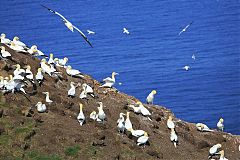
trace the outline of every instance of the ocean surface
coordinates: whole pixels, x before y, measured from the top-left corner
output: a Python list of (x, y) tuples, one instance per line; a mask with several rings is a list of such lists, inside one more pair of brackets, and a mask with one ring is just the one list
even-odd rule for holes
[[(211, 128), (215, 128), (220, 117), (224, 117), (225, 131), (240, 135), (240, 33), (240, 2), (236, 0), (203, 0), (199, 1), (191, 0), (138, 0), (126, 1), (107, 0), (101, 1), (95, 0), (0, 0), (0, 32), (6, 33), (7, 37), (11, 39), (15, 36), (19, 36), (21, 41), (29, 45), (37, 44), (39, 49), (48, 55), (51, 51), (57, 57), (62, 58), (66, 55), (70, 60), (68, 64), (100, 81), (104, 78), (110, 76), (112, 71), (118, 72), (117, 81), (123, 84), (114, 86), (121, 91), (134, 96), (145, 102), (146, 96), (154, 89), (158, 90), (154, 103), (160, 105), (165, 106), (173, 111), (177, 117), (190, 122), (201, 122), (206, 124)], [(45, 5), (63, 15), (86, 34), (94, 47), (92, 49), (82, 38), (77, 31), (73, 33), (66, 28), (58, 16), (54, 15), (40, 5)], [(178, 37), (179, 32), (193, 20), (193, 24)], [(123, 26), (129, 30), (130, 35), (122, 34)], [(96, 35), (88, 35), (86, 31), (88, 29), (95, 31)], [(186, 71), (181, 68), (189, 64), (190, 70)], [(191, 59), (194, 53), (197, 59)]]

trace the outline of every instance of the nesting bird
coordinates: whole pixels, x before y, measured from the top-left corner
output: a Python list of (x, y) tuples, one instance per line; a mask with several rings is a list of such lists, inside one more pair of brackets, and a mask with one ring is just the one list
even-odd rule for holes
[(125, 123), (125, 126), (126, 130), (131, 131), (129, 130), (133, 128), (131, 121), (130, 120), (129, 114), (130, 116), (130, 112), (127, 112)]
[(11, 54), (7, 51), (6, 50), (4, 46), (1, 46), (1, 55), (4, 59), (5, 58), (11, 57)]
[(115, 76), (120, 74), (116, 73), (117, 72), (112, 72), (112, 77), (108, 77), (104, 79), (103, 78), (103, 82), (104, 82), (106, 83), (101, 86), (102, 87), (112, 88), (112, 87), (115, 83)]
[(52, 103), (53, 102), (50, 98), (49, 96), (49, 92), (41, 92), (46, 95), (46, 98), (45, 99), (47, 103)]
[(132, 136), (137, 137), (137, 138), (143, 136), (145, 132), (144, 130), (135, 130), (132, 128), (130, 128), (129, 131), (131, 132)]
[(120, 113), (119, 115), (119, 119), (117, 120), (118, 128), (119, 133), (124, 133), (125, 131), (125, 125), (124, 116), (125, 114), (124, 113)]
[(172, 120), (172, 116), (169, 116), (168, 120), (167, 121), (167, 127), (172, 130), (173, 129), (175, 129), (175, 125), (173, 121)]
[(54, 64), (54, 62), (53, 53), (50, 53), (50, 58), (49, 56), (48, 64)]
[(157, 91), (156, 90), (152, 90), (150, 94), (147, 96), (146, 100), (148, 104), (153, 104), (154, 96), (156, 95)]
[(197, 130), (198, 130), (202, 132), (205, 132), (203, 131), (207, 132), (211, 132), (214, 130), (208, 129), (210, 128), (206, 125), (202, 123), (198, 123), (196, 124)]
[(92, 95), (90, 96), (95, 97), (94, 95), (94, 92), (92, 88), (92, 87), (85, 83), (83, 83), (82, 86), (83, 90), (87, 93), (86, 94)]
[(220, 158), (219, 160), (228, 160), (228, 159), (224, 157), (224, 150), (221, 150), (220, 152), (219, 150)]
[(68, 97), (72, 97), (73, 98), (74, 97), (76, 92), (75, 93), (75, 88), (74, 84), (76, 83), (72, 82), (70, 84), (70, 89), (68, 91)]
[(20, 41), (19, 37), (15, 36), (13, 39), (13, 41), (12, 41), (15, 45), (20, 46), (24, 48), (27, 48), (26, 44), (24, 44), (24, 43)]
[(98, 112), (97, 121), (100, 122), (104, 123), (106, 116), (106, 115), (103, 110), (103, 103), (102, 102), (98, 102), (99, 106), (100, 107), (96, 107), (98, 108)]
[(217, 124), (218, 129), (222, 131), (223, 133), (224, 126), (223, 121), (224, 123), (224, 119), (222, 118), (220, 118)]
[(90, 119), (94, 120), (95, 121), (96, 120), (98, 116), (96, 112), (97, 111), (92, 111), (90, 114)]
[(43, 76), (42, 72), (42, 68), (38, 68), (38, 69), (37, 73), (35, 77), (40, 87), (42, 85), (44, 77)]
[(144, 132), (144, 135), (138, 138), (137, 141), (137, 145), (140, 145), (138, 146), (143, 145), (144, 145), (145, 148), (145, 145), (148, 141), (149, 137), (147, 133), (148, 132)]
[(81, 126), (82, 126), (85, 121), (85, 116), (84, 116), (82, 108), (83, 108), (83, 104), (81, 103), (79, 103), (80, 112), (79, 113), (77, 117), (77, 119)]
[(208, 158), (210, 159), (212, 156), (216, 155), (218, 151), (222, 146), (221, 144), (217, 144), (213, 146), (209, 149), (209, 154)]
[(46, 110), (46, 105), (41, 102), (39, 102), (35, 105), (37, 106), (37, 111), (41, 113), (45, 112)]
[(2, 33), (0, 38), (1, 42), (2, 43), (6, 44), (10, 44), (11, 42), (11, 40), (7, 38), (6, 39), (6, 34)]
[(25, 71), (26, 75), (26, 77), (29, 81), (30, 79), (30, 82), (34, 83), (33, 74), (31, 70), (31, 66), (29, 65), (28, 64)]
[(80, 71), (75, 69), (72, 69), (72, 68), (69, 64), (66, 68), (66, 73), (71, 76), (74, 77), (83, 78), (84, 77)]
[(178, 140), (178, 139), (177, 135), (174, 129), (175, 128), (171, 128), (171, 132), (170, 137), (171, 143), (172, 141), (176, 149), (177, 146)]

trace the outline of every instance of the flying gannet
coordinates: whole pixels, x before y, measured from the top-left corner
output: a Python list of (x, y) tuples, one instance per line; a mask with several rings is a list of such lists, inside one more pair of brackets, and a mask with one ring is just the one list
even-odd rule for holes
[(213, 146), (209, 149), (209, 156), (208, 157), (209, 159), (213, 157), (212, 156), (216, 155), (218, 151), (218, 149), (219, 149), (223, 146), (221, 144), (217, 144)]
[(6, 50), (4, 46), (1, 46), (1, 55), (4, 59), (5, 58), (11, 57), (11, 54), (7, 51)]
[(123, 29), (123, 33), (127, 34), (128, 36), (130, 33), (127, 28), (124, 27)]
[(72, 82), (70, 84), (70, 89), (68, 91), (68, 97), (72, 97), (72, 99), (75, 95), (75, 84), (76, 83)]
[(85, 117), (82, 110), (83, 106), (83, 104), (81, 103), (79, 103), (80, 109), (80, 111), (78, 115), (77, 119), (81, 126), (82, 126), (85, 121)]
[(39, 102), (34, 106), (37, 106), (37, 111), (41, 113), (45, 112), (46, 110), (46, 105), (44, 104), (41, 103), (43, 102)]
[(170, 139), (172, 143), (173, 141), (173, 143), (176, 149), (177, 146), (178, 140), (178, 139), (177, 135), (173, 127), (171, 130)]
[(52, 13), (56, 14), (57, 15), (61, 18), (65, 25), (70, 31), (74, 32), (74, 29), (76, 29), (88, 44), (93, 48), (93, 47), (89, 40), (88, 39), (80, 29), (79, 29), (66, 19), (64, 16), (57, 12), (47, 7), (42, 5), (43, 7), (47, 9)]
[(186, 28), (189, 28), (191, 24), (192, 26), (193, 20), (192, 22), (185, 27), (185, 28), (180, 31), (178, 35), (180, 35), (188, 29)]
[(95, 34), (95, 32), (90, 30), (87, 30), (88, 34)]
[(103, 103), (102, 102), (98, 102), (99, 106), (98, 108), (97, 106), (98, 110), (98, 115), (97, 113), (98, 117), (97, 115), (97, 121), (100, 122), (104, 123), (106, 116), (106, 115), (103, 110)]
[(80, 71), (75, 69), (72, 69), (72, 68), (69, 64), (66, 69), (67, 74), (73, 77), (83, 78), (84, 77)]
[(119, 115), (119, 119), (117, 120), (118, 128), (119, 133), (124, 133), (125, 131), (125, 123), (124, 116), (125, 114), (124, 113), (120, 113)]
[(138, 146), (143, 145), (144, 145), (145, 148), (145, 145), (148, 141), (149, 137), (147, 133), (148, 132), (144, 132), (144, 135), (138, 138), (137, 141), (137, 145), (140, 145)]
[(130, 115), (130, 112), (127, 112), (126, 116), (125, 125), (126, 130), (130, 131), (131, 128), (133, 128), (132, 123), (131, 123), (129, 115)]
[(135, 130), (132, 128), (130, 128), (129, 131), (131, 132), (132, 136), (136, 137), (140, 137), (144, 135), (145, 131), (143, 130)]
[(218, 129), (222, 131), (223, 133), (224, 126), (223, 121), (224, 123), (224, 119), (222, 118), (220, 118), (218, 123), (217, 124)]
[(172, 120), (172, 116), (169, 116), (168, 120), (167, 121), (167, 127), (170, 129), (174, 129), (175, 127), (175, 125), (173, 121)]
[(220, 150), (218, 154), (220, 154), (220, 159), (218, 160), (228, 160), (228, 159), (224, 157), (224, 150), (221, 150), (221, 152)]
[(39, 85), (40, 86), (41, 86), (44, 78), (42, 72), (42, 68), (38, 68), (38, 69), (37, 73), (35, 77)]
[(148, 104), (153, 104), (154, 97), (157, 92), (156, 90), (152, 90), (150, 94), (147, 96), (146, 100)]
[(193, 60), (197, 59), (196, 58), (195, 54), (193, 54), (192, 57)]
[(50, 92), (41, 92), (46, 95), (46, 98), (45, 99), (47, 103), (52, 103), (54, 101), (50, 100), (49, 93)]
[(112, 77), (108, 77), (104, 79), (103, 78), (103, 82), (104, 82), (106, 83), (101, 86), (102, 87), (106, 87), (111, 88), (115, 83), (115, 76), (120, 74), (116, 73), (117, 72), (112, 72)]
[(6, 34), (2, 33), (0, 39), (1, 39), (1, 43), (8, 44), (12, 43), (11, 42), (11, 40), (7, 38), (6, 39)]
[(197, 130), (198, 130), (202, 132), (212, 132), (215, 130), (208, 129), (210, 128), (206, 125), (202, 123), (198, 123), (196, 124)]
[(190, 68), (191, 67), (187, 65), (182, 68), (185, 69), (187, 72)]

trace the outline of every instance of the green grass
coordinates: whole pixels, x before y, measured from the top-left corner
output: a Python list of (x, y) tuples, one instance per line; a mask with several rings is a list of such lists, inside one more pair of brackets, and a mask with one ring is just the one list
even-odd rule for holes
[(43, 155), (36, 151), (31, 151), (27, 153), (26, 156), (28, 160), (62, 160), (62, 158), (56, 155)]
[(9, 145), (10, 141), (11, 141), (11, 137), (8, 135), (0, 135), (0, 145), (4, 145), (5, 146)]
[(78, 145), (75, 146), (66, 148), (65, 150), (65, 154), (68, 156), (76, 156), (78, 153), (80, 149), (80, 146)]

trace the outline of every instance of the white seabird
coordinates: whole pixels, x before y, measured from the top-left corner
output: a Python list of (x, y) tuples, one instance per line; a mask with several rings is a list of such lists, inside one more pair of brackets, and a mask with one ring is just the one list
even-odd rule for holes
[(141, 114), (144, 116), (151, 116), (151, 114), (147, 108), (145, 108), (143, 104), (139, 101), (136, 103), (140, 108)]
[(60, 16), (65, 25), (69, 30), (73, 32), (74, 30), (75, 29), (76, 29), (88, 44), (92, 47), (93, 47), (89, 40), (88, 39), (82, 31), (75, 26), (64, 17), (64, 16), (57, 12), (47, 7), (42, 5), (42, 6), (50, 11), (50, 12), (55, 14), (59, 16), (59, 18)]
[(125, 125), (126, 130), (130, 131), (131, 128), (133, 128), (132, 123), (131, 123), (129, 115), (130, 115), (130, 112), (127, 112), (126, 116)]
[(82, 87), (83, 90), (82, 91), (79, 96), (80, 99), (84, 99), (87, 98), (87, 94), (86, 87)]
[(34, 106), (37, 106), (37, 111), (41, 113), (45, 112), (46, 110), (46, 105), (44, 104), (41, 103), (43, 102), (39, 102)]
[(156, 90), (152, 90), (150, 94), (147, 96), (146, 100), (148, 104), (153, 104), (154, 97), (157, 92)]
[(132, 136), (137, 137), (137, 138), (143, 136), (145, 132), (144, 130), (135, 130), (132, 128), (130, 128), (129, 131), (131, 132)]
[(209, 159), (213, 156), (217, 154), (218, 150), (219, 149), (223, 146), (221, 144), (217, 144), (213, 146), (209, 149), (209, 156), (208, 157)]
[(97, 111), (92, 111), (90, 114), (90, 119), (93, 119), (95, 121), (96, 120), (98, 116), (96, 112)]
[(52, 103), (54, 101), (50, 100), (49, 93), (50, 92), (41, 92), (46, 95), (46, 98), (45, 99), (47, 103)]
[(74, 77), (75, 76), (76, 77), (83, 78), (84, 77), (80, 71), (75, 69), (72, 69), (72, 68), (69, 64), (66, 69), (67, 74)]
[(102, 87), (106, 87), (111, 88), (115, 83), (115, 76), (119, 74), (115, 72), (112, 72), (112, 77), (108, 77), (104, 79), (103, 78), (103, 82), (104, 82), (106, 83), (101, 86)]
[(206, 125), (202, 123), (198, 123), (196, 124), (197, 130), (198, 130), (202, 132), (205, 132), (203, 131), (208, 132), (212, 132), (215, 130), (208, 129), (210, 128)]
[(129, 104), (128, 107), (132, 108), (135, 113), (141, 113), (141, 108), (138, 106), (133, 105), (135, 104)]
[(95, 34), (95, 32), (90, 30), (87, 30), (88, 34)]
[(50, 65), (49, 67), (46, 63), (46, 60), (47, 59), (43, 58), (40, 63), (40, 65), (42, 69), (43, 72), (49, 74), (47, 75), (52, 76), (52, 71), (50, 67)]
[(6, 81), (5, 83), (6, 92), (10, 92), (14, 93), (15, 89), (16, 91), (20, 91), (24, 93), (25, 95), (26, 93), (23, 87), (25, 86), (23, 82), (22, 84), (22, 80), (17, 79), (13, 79), (13, 76), (11, 75), (10, 74), (8, 79), (8, 77), (5, 77)]
[(0, 89), (3, 89), (5, 86), (4, 79), (1, 75), (0, 77)]
[(7, 51), (6, 50), (4, 46), (1, 46), (1, 55), (4, 59), (5, 58), (11, 57), (11, 54)]
[(25, 70), (20, 68), (22, 67), (18, 64), (14, 65), (16, 66), (16, 68), (13, 73), (14, 75), (13, 79), (16, 80), (24, 80)]
[(54, 62), (53, 53), (50, 53), (50, 58), (49, 56), (48, 64), (54, 64)]
[(92, 88), (92, 87), (85, 83), (84, 84), (83, 82), (82, 87), (85, 91), (87, 95), (88, 94), (92, 96), (93, 98), (94, 96), (94, 92)]
[(167, 121), (167, 127), (170, 129), (174, 129), (175, 127), (175, 125), (173, 121), (172, 120), (172, 116), (169, 116), (168, 120)]
[(220, 150), (218, 154), (220, 154), (220, 159), (218, 160), (228, 160), (228, 159), (224, 157), (224, 150), (221, 150), (221, 152)]
[(12, 43), (11, 42), (11, 40), (7, 38), (6, 39), (6, 34), (2, 33), (0, 39), (1, 39), (1, 43), (8, 44)]
[(124, 27), (123, 29), (123, 33), (127, 34), (128, 36), (130, 33), (127, 28)]
[(119, 133), (124, 133), (125, 131), (125, 124), (124, 120), (125, 122), (124, 117), (125, 114), (124, 113), (120, 113), (119, 115), (119, 119), (117, 120), (118, 128)]
[(42, 68), (38, 68), (37, 74), (36, 74), (35, 78), (37, 81), (39, 85), (40, 87), (42, 83), (44, 78), (42, 72)]
[(76, 92), (75, 93), (75, 88), (74, 84), (76, 83), (72, 82), (70, 84), (70, 89), (68, 91), (68, 97), (74, 97)]
[(185, 27), (185, 28), (180, 31), (178, 35), (180, 35), (187, 30), (188, 26), (189, 28), (190, 26), (193, 22), (192, 20), (192, 22)]
[(170, 139), (172, 143), (173, 141), (173, 143), (176, 149), (177, 146), (178, 140), (178, 139), (177, 135), (173, 127), (171, 130)]
[(106, 116), (106, 115), (103, 110), (103, 103), (102, 102), (98, 102), (99, 106), (98, 108), (97, 106), (98, 110), (98, 115), (97, 113), (98, 117), (97, 115), (97, 121), (100, 122), (104, 123)]
[(191, 67), (187, 65), (182, 68), (185, 69), (187, 72), (190, 68)]
[(58, 63), (61, 67), (65, 67), (68, 61), (68, 59), (69, 58), (65, 57), (62, 59), (58, 59)]
[(148, 132), (144, 132), (144, 135), (138, 138), (137, 141), (137, 145), (140, 145), (138, 146), (143, 145), (144, 145), (145, 148), (145, 145), (147, 142), (149, 138), (148, 134), (146, 133)]
[(31, 54), (32, 55), (33, 55), (37, 54), (36, 45), (32, 45), (34, 46), (30, 46), (32, 47), (26, 51)]
[(82, 110), (83, 106), (83, 104), (81, 103), (79, 103), (80, 109), (80, 111), (78, 115), (77, 119), (81, 126), (82, 126), (85, 121), (85, 117)]
[(192, 57), (193, 60), (197, 59), (196, 58), (195, 54), (193, 54)]
[(28, 53), (27, 52), (22, 46), (20, 46), (16, 45), (14, 42), (10, 42), (10, 46), (9, 47), (14, 50), (18, 52)]
[(14, 40), (12, 41), (15, 45), (20, 46), (24, 48), (27, 48), (26, 44), (25, 44), (18, 39), (20, 38), (16, 36), (12, 39)]
[(33, 83), (34, 83), (33, 76), (33, 74), (31, 70), (31, 66), (29, 65), (28, 64), (25, 71), (26, 75), (27, 80), (28, 79)]
[(218, 129), (222, 131), (223, 133), (224, 126), (223, 121), (224, 123), (224, 119), (222, 118), (220, 118), (217, 124)]

